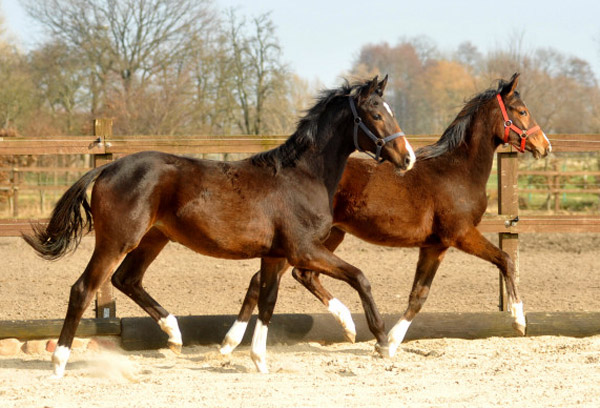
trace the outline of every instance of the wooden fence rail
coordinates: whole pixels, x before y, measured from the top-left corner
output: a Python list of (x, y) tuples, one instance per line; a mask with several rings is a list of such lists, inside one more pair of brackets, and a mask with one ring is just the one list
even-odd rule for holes
[[(255, 153), (274, 148), (286, 140), (287, 136), (236, 136), (218, 137), (194, 136), (112, 136), (112, 120), (94, 120), (94, 136), (26, 138), (0, 138), (0, 155), (44, 155), (87, 154), (93, 155), (95, 166), (112, 160), (119, 156), (146, 150), (156, 150), (180, 154), (236, 153)], [(501, 247), (510, 254), (515, 262), (518, 277), (518, 234), (528, 232), (589, 232), (600, 233), (600, 215), (578, 216), (519, 216), (518, 203), (518, 154), (510, 145), (498, 148), (498, 216), (485, 217), (479, 227), (482, 232), (499, 233)], [(600, 152), (600, 135), (578, 134), (558, 134), (550, 136), (554, 152)], [(114, 317), (116, 312), (111, 284), (107, 282), (100, 292), (97, 302), (97, 317), (105, 318)], [(33, 220), (14, 219), (0, 221), (0, 236), (18, 236), (31, 231), (31, 222), (44, 222), (44, 220)], [(550, 174), (546, 172), (528, 171), (521, 174), (542, 175), (553, 177), (591, 175), (597, 177), (600, 172), (577, 172), (563, 173), (557, 170)], [(439, 135), (417, 135), (407, 137), (415, 148), (435, 142)], [(525, 189), (526, 192), (540, 192), (552, 194), (560, 194), (572, 190), (557, 187), (555, 183), (551, 189)], [(500, 287), (500, 308), (505, 309), (503, 283)], [(593, 194), (600, 194), (600, 189), (593, 188), (580, 191)], [(32, 186), (27, 188), (52, 190), (55, 186)], [(23, 170), (36, 172), (42, 169), (35, 168)], [(19, 184), (17, 191), (26, 187)], [(61, 167), (59, 171), (70, 171)]]

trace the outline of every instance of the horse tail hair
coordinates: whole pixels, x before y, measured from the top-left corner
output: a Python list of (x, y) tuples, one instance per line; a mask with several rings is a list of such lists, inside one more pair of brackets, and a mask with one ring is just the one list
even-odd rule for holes
[[(40, 224), (32, 224), (33, 235), (22, 234), (23, 239), (36, 251), (38, 255), (47, 260), (56, 260), (73, 251), (77, 248), (83, 236), (93, 229), (91, 208), (87, 200), (86, 194), (87, 188), (100, 174), (105, 166), (101, 166), (92, 170), (85, 174), (66, 191), (57, 203), (46, 227)], [(82, 206), (85, 219), (82, 215), (81, 207)]]

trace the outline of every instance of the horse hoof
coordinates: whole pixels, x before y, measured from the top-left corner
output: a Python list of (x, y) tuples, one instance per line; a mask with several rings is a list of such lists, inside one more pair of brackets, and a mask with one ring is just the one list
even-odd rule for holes
[(181, 354), (182, 350), (182, 344), (175, 343), (169, 342), (168, 344), (168, 348), (173, 352), (178, 355)]
[(391, 356), (390, 352), (391, 352), (390, 348), (388, 345), (384, 346), (382, 346), (378, 343), (376, 344), (375, 345), (375, 351), (383, 358), (390, 358)]
[(348, 331), (345, 331), (345, 336), (346, 340), (350, 342), (351, 343), (355, 343), (356, 337), (356, 333)]
[(513, 321), (512, 326), (521, 336), (525, 336), (526, 332), (526, 326), (522, 324), (515, 322), (514, 323)]

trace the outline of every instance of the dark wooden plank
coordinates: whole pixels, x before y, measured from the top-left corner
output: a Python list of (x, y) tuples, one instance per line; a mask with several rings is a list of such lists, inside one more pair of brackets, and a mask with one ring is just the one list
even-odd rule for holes
[[(54, 319), (52, 320), (26, 320), (18, 321), (12, 320), (4, 321), (0, 321), (0, 338), (17, 338), (21, 340), (25, 340), (49, 338), (56, 338), (60, 333), (63, 323), (63, 319)], [(120, 319), (82, 319), (77, 329), (76, 336), (83, 337), (110, 335), (121, 335), (121, 323)]]
[(104, 146), (96, 143), (94, 137), (90, 136), (84, 137), (67, 137), (63, 136), (59, 138), (39, 138), (34, 139), (12, 138), (0, 138), (0, 155), (44, 155), (67, 154), (100, 154), (104, 153)]
[(547, 335), (556, 336), (584, 337), (588, 336), (592, 336), (600, 334), (600, 312), (553, 312), (549, 313), (541, 312), (531, 312), (527, 314), (527, 336), (543, 336)]
[[(512, 318), (508, 313), (490, 312), (481, 313), (421, 313), (417, 317), (407, 333), (407, 340), (448, 337), (470, 339), (494, 337), (511, 337), (519, 335), (512, 328)], [(292, 344), (300, 342), (323, 342), (334, 343), (346, 341), (341, 327), (330, 314), (280, 314), (274, 315), (270, 325), (268, 340), (269, 344)], [(181, 331), (184, 345), (199, 344), (219, 344), (237, 317), (233, 315), (218, 315), (216, 316), (186, 316), (178, 317), (179, 326)], [(127, 350), (157, 349), (167, 347), (167, 336), (150, 317), (139, 317), (141, 318), (122, 318), (121, 345)], [(373, 339), (363, 314), (353, 314), (357, 332), (357, 342), (368, 341)], [(255, 315), (250, 321), (242, 343), (246, 345), (250, 344), (256, 320)], [(401, 318), (401, 314), (389, 314), (383, 316), (386, 325), (389, 329)]]

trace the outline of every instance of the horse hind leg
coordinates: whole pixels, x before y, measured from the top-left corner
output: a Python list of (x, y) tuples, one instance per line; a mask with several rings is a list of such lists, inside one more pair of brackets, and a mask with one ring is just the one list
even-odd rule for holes
[(429, 294), (430, 288), (438, 268), (448, 248), (446, 247), (425, 247), (420, 249), (419, 258), (411, 292), (410, 291), (408, 306), (402, 317), (390, 331), (388, 334), (388, 339), (390, 350), (390, 356), (395, 355), (397, 349), (404, 339), (407, 331), (416, 315), (422, 308)]
[(152, 317), (158, 324), (163, 331), (168, 334), (168, 347), (176, 353), (180, 353), (182, 346), (182, 336), (176, 318), (165, 310), (157, 301), (153, 299), (143, 287), (142, 284), (143, 277), (148, 267), (155, 259), (169, 241), (167, 237), (157, 229), (153, 228), (148, 232), (144, 236), (137, 247), (127, 255), (112, 277), (112, 282), (114, 286), (130, 298)]
[(59, 378), (63, 377), (74, 337), (78, 326), (83, 314), (89, 305), (97, 291), (121, 260), (125, 254), (120, 251), (103, 249), (97, 246), (84, 272), (71, 288), (67, 311), (65, 319), (57, 344), (57, 346), (52, 356), (52, 360), (54, 371), (53, 378)]

